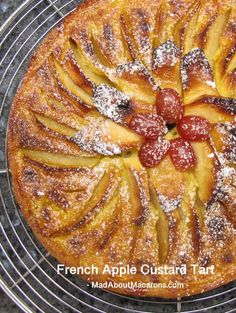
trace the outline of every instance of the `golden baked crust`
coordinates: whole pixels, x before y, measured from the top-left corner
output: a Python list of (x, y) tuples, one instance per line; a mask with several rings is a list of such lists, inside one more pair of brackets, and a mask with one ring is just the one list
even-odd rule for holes
[[(101, 269), (107, 264), (111, 266), (134, 265), (139, 269), (143, 263), (153, 266), (186, 264), (189, 270), (194, 263), (203, 266), (215, 265), (215, 274), (193, 274), (190, 269), (187, 275), (125, 275), (119, 278), (108, 275), (81, 275), (84, 280), (103, 282), (184, 282), (184, 288), (109, 289), (119, 293), (140, 296), (176, 297), (197, 294), (217, 287), (236, 278), (236, 248), (235, 227), (236, 223), (235, 146), (236, 69), (236, 8), (234, 0), (210, 0), (206, 1), (186, 0), (171, 1), (145, 0), (91, 0), (83, 3), (47, 36), (34, 55), (14, 101), (10, 117), (8, 133), (8, 153), (15, 195), (27, 221), (40, 241), (53, 256), (68, 266), (96, 266)], [(153, 112), (157, 86), (174, 88), (183, 95), (186, 115), (194, 114), (205, 117), (212, 123), (211, 137), (208, 141), (192, 143), (198, 162), (194, 170), (183, 172), (176, 171), (168, 156), (155, 168), (145, 170), (140, 163), (136, 152), (142, 142), (142, 138), (125, 126), (130, 114), (119, 115), (118, 123), (105, 117), (96, 110), (93, 99), (95, 85), (110, 86), (121, 91), (132, 99), (134, 112)], [(175, 129), (167, 134), (167, 138), (176, 137)]]

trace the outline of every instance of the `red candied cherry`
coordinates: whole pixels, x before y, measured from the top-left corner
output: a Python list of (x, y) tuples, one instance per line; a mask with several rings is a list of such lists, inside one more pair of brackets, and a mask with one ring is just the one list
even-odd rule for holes
[(187, 116), (184, 116), (180, 121), (177, 126), (177, 129), (179, 133), (184, 139), (192, 141), (200, 141), (207, 140), (209, 137), (210, 126), (210, 122), (206, 119), (202, 117), (198, 116), (191, 115)]
[(165, 123), (171, 124), (178, 123), (178, 122), (182, 117), (184, 112), (184, 108), (182, 100), (178, 92), (173, 89), (167, 88), (166, 89), (162, 89), (157, 92), (156, 107), (157, 114), (161, 116), (167, 122)]
[(189, 142), (181, 138), (179, 138), (171, 140), (170, 145), (169, 154), (173, 163), (176, 168), (177, 169), (181, 171), (185, 171), (192, 168), (196, 165), (196, 157), (192, 147)]
[(165, 134), (166, 127), (165, 122), (162, 117), (159, 116), (155, 114), (145, 113), (141, 113), (133, 116), (130, 122), (130, 128), (140, 135), (148, 139), (155, 139), (160, 136)]
[(158, 137), (157, 139), (148, 141), (143, 144), (139, 152), (139, 157), (140, 161), (144, 167), (155, 167), (164, 157), (168, 151), (170, 147), (170, 143), (162, 137)]

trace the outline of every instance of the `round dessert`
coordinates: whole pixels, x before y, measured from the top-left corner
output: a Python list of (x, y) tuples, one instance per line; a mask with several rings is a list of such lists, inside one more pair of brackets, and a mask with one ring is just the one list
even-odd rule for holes
[[(110, 283), (107, 288), (118, 293), (145, 297), (150, 296), (172, 298), (197, 294), (214, 288), (236, 279), (236, 176), (235, 172), (236, 156), (236, 45), (236, 9), (235, 0), (211, 0), (207, 1), (185, 0), (174, 1), (162, 0), (91, 0), (83, 3), (47, 36), (34, 55), (15, 98), (10, 116), (8, 134), (8, 154), (16, 198), (28, 223), (39, 240), (54, 257), (67, 266), (97, 268), (99, 272), (81, 273), (81, 277), (89, 282)], [(121, 270), (119, 274), (114, 274), (114, 268)]]

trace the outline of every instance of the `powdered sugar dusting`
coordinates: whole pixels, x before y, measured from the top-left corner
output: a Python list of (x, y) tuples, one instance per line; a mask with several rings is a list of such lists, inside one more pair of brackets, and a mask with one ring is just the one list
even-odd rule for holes
[(158, 193), (158, 197), (161, 207), (165, 213), (173, 211), (178, 208), (181, 203), (182, 199), (182, 195), (177, 196), (179, 197), (174, 198), (170, 198), (160, 193)]
[(235, 163), (236, 161), (236, 124), (234, 123), (226, 123), (222, 124), (217, 124), (215, 127), (217, 131), (222, 137), (223, 145), (222, 150), (219, 154), (216, 150), (216, 154), (219, 160), (222, 165), (226, 165), (229, 163)]
[(135, 178), (139, 189), (139, 193), (140, 197), (142, 210), (141, 209), (140, 216), (137, 218), (136, 223), (136, 224), (140, 225), (144, 223), (146, 220), (149, 212), (150, 200), (148, 196), (147, 192), (145, 188), (145, 181), (143, 181), (143, 179), (142, 174), (143, 174), (144, 176), (145, 172), (142, 173), (141, 175), (134, 170), (133, 173), (133, 174)]
[(182, 60), (181, 69), (181, 74), (183, 86), (184, 89), (186, 89), (188, 85), (189, 81), (189, 71), (193, 71), (193, 70), (200, 75), (202, 74), (200, 73), (204, 73), (205, 79), (207, 78), (207, 83), (209, 87), (213, 82), (213, 76), (211, 67), (207, 59), (203, 50), (199, 49), (200, 48), (195, 48), (184, 56)]
[(214, 242), (218, 247), (223, 248), (227, 243), (227, 238), (231, 237), (235, 232), (233, 226), (228, 220), (222, 213), (222, 207), (220, 203), (218, 202), (214, 202), (216, 203), (212, 203), (207, 212), (205, 216), (205, 226), (206, 224), (208, 230), (208, 234), (203, 235), (203, 241), (210, 242), (214, 239)]
[(147, 73), (147, 69), (146, 68), (140, 61), (137, 60), (133, 62), (129, 62), (124, 64), (119, 65), (117, 69), (117, 73), (120, 77), (121, 76), (123, 72), (128, 72), (130, 74), (134, 74), (139, 72), (142, 73)]
[(215, 89), (216, 87), (216, 83), (212, 81), (208, 80), (206, 82), (207, 85)]
[(107, 130), (104, 124), (104, 120), (102, 118), (100, 119), (94, 119), (90, 124), (90, 125), (84, 127), (78, 132), (74, 138), (74, 140), (82, 150), (90, 152), (95, 152), (106, 156), (110, 156), (120, 154), (122, 151), (119, 145), (108, 141), (107, 138)]
[(151, 32), (153, 31), (153, 27), (149, 22), (148, 16), (146, 11), (142, 9), (138, 8), (133, 10), (133, 16), (132, 16), (135, 26), (133, 29), (133, 35), (138, 45), (138, 51), (145, 63), (150, 69), (151, 65), (151, 61), (152, 49), (149, 37)]
[(213, 193), (213, 197), (214, 201), (219, 201), (223, 203), (229, 203), (229, 201), (232, 206), (236, 206), (236, 200), (233, 195), (235, 194), (236, 170), (232, 167), (226, 166), (221, 168), (219, 172), (217, 174), (217, 184), (215, 189)]
[(165, 65), (169, 66), (173, 66), (179, 61), (181, 54), (181, 50), (176, 46), (172, 40), (168, 40), (168, 41), (164, 43), (160, 46), (158, 47), (154, 50), (153, 61), (153, 69), (156, 69), (164, 66)]
[(206, 96), (208, 97), (204, 97), (201, 101), (205, 103), (213, 104), (214, 105), (222, 111), (228, 113), (232, 115), (235, 115), (236, 113), (236, 99), (232, 98), (224, 98), (220, 97)]
[(154, 79), (149, 71), (141, 61), (137, 60), (135, 61), (122, 64), (117, 67), (117, 72), (118, 76), (122, 76), (123, 73), (134, 74), (138, 74), (147, 78), (153, 90), (157, 90), (158, 88), (158, 87)]
[(125, 94), (113, 87), (111, 87), (105, 84), (102, 84), (94, 88), (93, 99), (93, 101), (98, 111), (102, 114), (108, 117), (112, 120), (118, 123), (123, 123), (126, 116), (130, 113), (131, 109), (131, 107), (130, 98)]

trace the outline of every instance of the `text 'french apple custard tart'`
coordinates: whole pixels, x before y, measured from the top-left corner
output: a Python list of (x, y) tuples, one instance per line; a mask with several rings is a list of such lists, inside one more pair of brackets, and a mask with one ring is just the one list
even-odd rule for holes
[[(136, 296), (173, 298), (202, 293), (232, 281), (236, 278), (236, 102), (236, 0), (86, 0), (46, 37), (33, 56), (14, 101), (10, 116), (8, 132), (8, 155), (16, 198), (28, 223), (41, 243), (58, 261), (70, 267), (97, 268), (98, 272), (82, 273), (80, 277), (89, 282), (102, 284), (109, 282), (107, 289), (123, 294)], [(133, 272), (128, 270), (116, 275), (111, 271), (104, 271), (104, 268), (134, 268)], [(186, 269), (182, 271), (173, 270), (179, 268)]]

